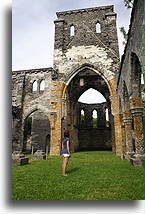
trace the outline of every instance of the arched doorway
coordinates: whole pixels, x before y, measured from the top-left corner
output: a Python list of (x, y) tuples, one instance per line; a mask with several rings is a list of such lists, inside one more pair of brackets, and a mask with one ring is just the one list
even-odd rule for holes
[(32, 123), (33, 113), (31, 114), (27, 117), (26, 118), (24, 121), (24, 138), (22, 151), (25, 152), (31, 152), (32, 146)]
[(24, 120), (24, 133), (23, 148), (23, 152), (31, 152), (32, 146), (33, 146), (34, 151), (39, 150), (41, 150), (46, 151), (46, 147), (47, 145), (50, 152), (50, 123), (48, 119), (48, 115), (41, 110), (39, 109), (37, 109), (28, 114)]
[[(108, 86), (105, 80), (99, 74), (92, 70), (88, 68), (88, 69), (85, 68), (76, 74), (70, 81), (66, 91), (65, 97), (66, 101), (65, 110), (65, 118), (64, 116), (65, 124), (65, 128), (63, 129), (68, 129), (70, 132), (71, 139), (74, 144), (74, 151), (87, 150), (112, 150), (112, 145), (111, 128), (113, 124), (113, 117), (111, 112), (110, 93)], [(79, 99), (83, 93), (90, 89), (95, 90), (103, 96), (105, 102), (92, 104), (82, 103), (79, 102)], [(106, 126), (106, 108), (108, 112), (108, 116), (107, 120), (109, 120)], [(94, 112), (98, 112), (96, 114), (97, 118), (93, 118)], [(95, 124), (93, 128), (93, 123), (97, 123)]]
[(132, 97), (141, 97), (142, 99), (142, 94), (144, 85), (143, 76), (143, 70), (142, 72), (141, 65), (139, 59), (136, 54), (132, 52), (131, 55), (131, 87)]

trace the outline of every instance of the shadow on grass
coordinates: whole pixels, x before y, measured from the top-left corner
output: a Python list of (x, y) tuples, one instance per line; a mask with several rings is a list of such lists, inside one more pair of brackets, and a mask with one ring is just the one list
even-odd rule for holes
[(81, 168), (76, 167), (74, 168), (73, 168), (69, 170), (66, 171), (70, 174), (75, 172), (79, 170)]

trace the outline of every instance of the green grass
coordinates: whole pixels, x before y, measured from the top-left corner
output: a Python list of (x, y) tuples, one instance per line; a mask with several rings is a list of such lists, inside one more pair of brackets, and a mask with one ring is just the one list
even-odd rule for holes
[(87, 152), (83, 152), (73, 153), (69, 163), (68, 172), (68, 176), (66, 177), (61, 176), (61, 157), (48, 157), (48, 160), (36, 161), (31, 161), (30, 164), (22, 166), (14, 166), (12, 172), (12, 199), (15, 200), (140, 200), (144, 200), (143, 185), (143, 167), (134, 167), (130, 165), (129, 161), (126, 160), (122, 160), (113, 153), (109, 151), (91, 151)]

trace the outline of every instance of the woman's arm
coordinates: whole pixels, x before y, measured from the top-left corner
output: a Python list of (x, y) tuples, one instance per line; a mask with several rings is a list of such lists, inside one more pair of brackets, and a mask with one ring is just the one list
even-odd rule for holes
[(70, 153), (70, 151), (69, 140), (67, 142), (67, 148), (69, 155)]

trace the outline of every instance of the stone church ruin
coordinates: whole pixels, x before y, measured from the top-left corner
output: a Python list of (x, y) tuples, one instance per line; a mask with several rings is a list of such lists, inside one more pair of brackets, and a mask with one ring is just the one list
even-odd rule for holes
[[(33, 145), (34, 151), (41, 150), (45, 152), (47, 145), (50, 155), (60, 155), (61, 143), (64, 131), (67, 129), (70, 133), (70, 138), (73, 145), (73, 151), (92, 150), (111, 150), (121, 157), (134, 161), (142, 160), (143, 150), (143, 87), (141, 80), (143, 73), (143, 0), (135, 0), (132, 12), (128, 39), (123, 56), (120, 63), (119, 54), (116, 21), (117, 14), (114, 11), (114, 6), (107, 6), (67, 11), (57, 12), (57, 18), (54, 22), (55, 26), (54, 59), (54, 63), (53, 68), (48, 68), (14, 71), (12, 73), (12, 114), (13, 118), (12, 151), (25, 151), (30, 152)], [(80, 96), (90, 88), (97, 90), (104, 96), (106, 102), (93, 104), (82, 103), (78, 101)], [(97, 119), (93, 121), (93, 111), (96, 111)], [(106, 120), (106, 112), (108, 112), (108, 120)]]

